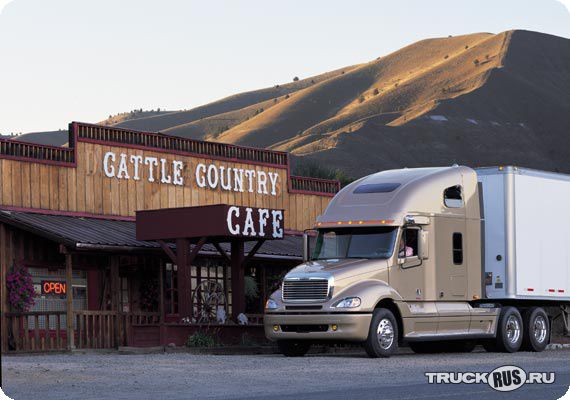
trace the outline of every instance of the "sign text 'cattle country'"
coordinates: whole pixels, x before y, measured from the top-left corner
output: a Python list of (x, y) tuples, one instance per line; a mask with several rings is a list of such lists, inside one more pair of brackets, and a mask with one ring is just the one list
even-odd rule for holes
[[(112, 178), (138, 181), (144, 178), (151, 182), (183, 186), (187, 178), (184, 173), (186, 165), (183, 161), (177, 160), (170, 161), (163, 158), (122, 153), (106, 152), (103, 159), (103, 169), (106, 176)], [(276, 196), (279, 177), (277, 173), (252, 169), (236, 168), (213, 164), (198, 163), (191, 177), (199, 188), (221, 189), (225, 191), (258, 193), (259, 194)]]

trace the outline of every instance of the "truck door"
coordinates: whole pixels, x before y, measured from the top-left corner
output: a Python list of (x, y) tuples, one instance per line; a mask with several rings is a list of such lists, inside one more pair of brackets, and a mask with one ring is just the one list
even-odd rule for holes
[(425, 282), (423, 260), (419, 258), (420, 232), (420, 227), (414, 226), (409, 226), (402, 229), (398, 238), (395, 257), (396, 261), (392, 263), (389, 272), (390, 285), (397, 290), (404, 300), (408, 301), (425, 300)]
[(437, 300), (451, 301), (464, 300), (467, 298), (467, 258), (465, 253), (466, 229), (465, 218), (439, 217), (436, 223), (436, 294)]

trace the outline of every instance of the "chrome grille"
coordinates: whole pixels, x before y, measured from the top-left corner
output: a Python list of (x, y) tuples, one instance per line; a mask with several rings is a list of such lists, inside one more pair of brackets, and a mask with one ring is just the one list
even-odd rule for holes
[(328, 279), (322, 278), (314, 278), (310, 279), (290, 279), (284, 280), (282, 290), (282, 297), (284, 301), (293, 301), (297, 302), (302, 301), (314, 302), (319, 301), (327, 301), (329, 294), (329, 283)]

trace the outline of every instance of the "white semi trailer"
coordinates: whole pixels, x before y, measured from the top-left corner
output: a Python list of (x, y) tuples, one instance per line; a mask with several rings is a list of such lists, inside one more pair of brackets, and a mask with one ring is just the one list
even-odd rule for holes
[(371, 357), (390, 356), (405, 342), (416, 352), (451, 351), (470, 351), (480, 342), (488, 351), (542, 351), (550, 341), (552, 320), (560, 317), (567, 332), (569, 326), (570, 292), (570, 217), (567, 208), (570, 203), (570, 176), (514, 167), (499, 167), (476, 169), (460, 166), (454, 167), (409, 169), (385, 171), (365, 177), (347, 186), (336, 195), (317, 222), (314, 246), (309, 246), (310, 234), (306, 233), (306, 261), (285, 275), (282, 286), (267, 301), (264, 320), (266, 336), (275, 341), (286, 356), (304, 355), (313, 342), (361, 342)]

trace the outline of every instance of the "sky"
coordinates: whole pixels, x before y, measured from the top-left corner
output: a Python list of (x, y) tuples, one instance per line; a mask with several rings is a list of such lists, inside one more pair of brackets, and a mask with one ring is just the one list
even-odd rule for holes
[(0, 0), (0, 133), (4, 134), (65, 129), (70, 121), (98, 122), (113, 114), (138, 109), (188, 109), (233, 94), (291, 81), (294, 76), (306, 77), (345, 66), (370, 61), (420, 39), (478, 32), (500, 32), (511, 29), (528, 29), (570, 38), (570, 0), (429, 0), (355, 0), (291, 0), (283, 1), (249, 0)]

